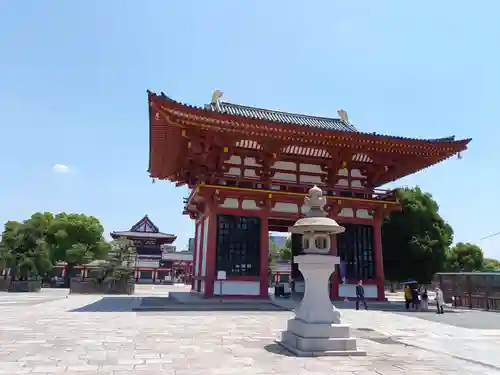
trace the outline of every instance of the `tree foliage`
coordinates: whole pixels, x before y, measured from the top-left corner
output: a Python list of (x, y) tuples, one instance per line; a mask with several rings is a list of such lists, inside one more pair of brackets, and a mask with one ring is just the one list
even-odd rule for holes
[(284, 246), (281, 250), (280, 248), (279, 255), (280, 259), (285, 260), (291, 261), (293, 257), (292, 255), (291, 244), (291, 239), (289, 236), (286, 241)]
[(41, 275), (52, 268), (52, 264), (50, 260), (50, 246), (47, 242), (45, 236), (45, 232), (47, 228), (47, 222), (46, 217), (50, 218), (50, 214), (36, 214), (29, 219), (22, 222), (12, 221), (8, 221), (4, 226), (4, 230), (2, 234), (1, 249), (1, 253), (2, 262), (6, 267), (11, 268), (11, 276), (15, 279), (24, 280)]
[(482, 249), (475, 244), (459, 242), (447, 251), (446, 258), (445, 270), (449, 272), (465, 272), (480, 271), (484, 269), (484, 257)]
[(105, 262), (102, 262), (101, 265), (98, 279), (98, 283), (101, 283), (105, 281), (111, 281), (117, 283), (125, 282), (133, 275), (137, 252), (132, 240), (125, 238), (120, 238), (111, 242), (111, 249), (108, 253)]
[(384, 269), (387, 280), (394, 281), (405, 281), (409, 279), (415, 279), (420, 282), (425, 283), (430, 282), (434, 274), (443, 270), (445, 265), (446, 253), (453, 240), (453, 230), (443, 219), (439, 214), (439, 208), (437, 204), (429, 193), (424, 193), (419, 187), (398, 189), (396, 194), (402, 206), (402, 211), (393, 212), (383, 223), (382, 232)]
[(97, 218), (83, 214), (76, 214), (60, 213), (55, 216), (47, 232), (47, 238), (52, 248), (51, 254), (53, 262), (65, 261), (69, 264), (76, 265), (81, 265), (96, 259), (105, 259), (110, 248), (110, 246), (104, 239), (103, 235), (104, 229), (100, 222)]
[(22, 222), (9, 221), (5, 225), (2, 237), (0, 256), (10, 269), (14, 269), (14, 275), (22, 279), (43, 274), (48, 271), (58, 262), (67, 262), (69, 267), (86, 263), (94, 259), (104, 259), (110, 247), (105, 241), (103, 235), (104, 229), (97, 218), (81, 214), (71, 214), (63, 213), (57, 214), (37, 212), (28, 219)]
[(489, 258), (484, 258), (483, 263), (483, 269), (486, 270), (495, 270), (500, 269), (500, 260)]

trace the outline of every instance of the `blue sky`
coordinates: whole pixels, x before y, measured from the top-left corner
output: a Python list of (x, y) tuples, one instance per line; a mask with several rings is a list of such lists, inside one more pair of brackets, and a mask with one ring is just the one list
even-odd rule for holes
[[(152, 184), (146, 171), (148, 163), (148, 125), (146, 89), (162, 91), (179, 100), (200, 105), (208, 102), (214, 89), (224, 90), (224, 100), (243, 104), (334, 117), (338, 108), (344, 108), (359, 130), (413, 137), (473, 137), (473, 142), (462, 160), (453, 159), (403, 180), (399, 184), (418, 185), (435, 195), (444, 217), (453, 225), (456, 240), (477, 242), (489, 256), (500, 257), (500, 236), (479, 242), (479, 238), (500, 231), (497, 168), (500, 158), (497, 154), (500, 118), (500, 81), (498, 70), (500, 63), (500, 24), (496, 21), (500, 10), (499, 1), (341, 1), (164, 1), (48, 1), (5, 1), (0, 16), (0, 119), (1, 133), (0, 160), (0, 221), (25, 219), (34, 211), (67, 211), (88, 213), (100, 218), (107, 231), (128, 229), (147, 212), (162, 231), (178, 234), (178, 247), (185, 247), (194, 227), (190, 220), (182, 215), (182, 198), (188, 191), (165, 182)], [(54, 164), (66, 165), (70, 170), (53, 171)]]

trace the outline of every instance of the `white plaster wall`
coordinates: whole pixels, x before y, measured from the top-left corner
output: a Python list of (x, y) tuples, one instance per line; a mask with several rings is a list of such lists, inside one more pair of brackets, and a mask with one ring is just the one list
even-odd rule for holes
[(336, 186), (343, 187), (349, 187), (349, 181), (346, 179), (339, 179), (339, 180), (336, 185)]
[(301, 175), (300, 174), (299, 179), (300, 183), (317, 184), (322, 184), (322, 180), (320, 176)]
[(351, 183), (351, 187), (354, 188), (363, 188), (362, 182), (359, 180), (352, 180)]
[(202, 280), (200, 282), (200, 292), (203, 293), (204, 293), (205, 289), (205, 282), (206, 281)]
[(368, 210), (364, 209), (357, 209), (356, 212), (356, 216), (357, 218), (368, 219), (373, 219), (373, 216), (369, 214)]
[(209, 221), (209, 217), (206, 217), (203, 224), (203, 233), (202, 254), (202, 263), (201, 276), (206, 276), (206, 263), (207, 253), (208, 233)]
[(242, 203), (242, 209), (249, 210), (260, 210), (262, 209), (258, 206), (257, 205), (254, 200), (243, 200)]
[[(338, 293), (339, 297), (341, 297), (356, 298), (356, 284), (340, 284)], [(363, 285), (365, 293), (365, 297), (368, 298), (377, 298), (377, 286), (375, 285)]]
[(360, 171), (359, 169), (352, 169), (351, 172), (351, 176), (354, 177), (363, 177), (363, 176)]
[(277, 212), (294, 213), (298, 213), (298, 204), (288, 203), (277, 202), (272, 209), (272, 211)]
[(241, 168), (231, 167), (227, 173), (225, 173), (225, 175), (230, 176), (240, 176), (241, 172)]
[(245, 169), (244, 172), (244, 176), (250, 178), (258, 178), (258, 177), (255, 170), (251, 169)]
[(239, 156), (233, 155), (229, 158), (228, 163), (233, 164), (241, 164), (241, 157)]
[(272, 167), (278, 169), (294, 171), (296, 171), (296, 163), (290, 162), (288, 162), (278, 161), (274, 163)]
[(227, 208), (238, 208), (239, 203), (237, 198), (226, 198), (224, 202), (220, 207)]
[(244, 165), (252, 166), (256, 166), (261, 165), (257, 163), (255, 158), (253, 157), (245, 157), (244, 161)]
[[(256, 296), (260, 295), (260, 281), (222, 281), (222, 295), (241, 295)], [(221, 289), (221, 281), (214, 281), (214, 295), (220, 295)]]
[(299, 171), (303, 172), (307, 172), (320, 173), (324, 174), (324, 172), (319, 165), (305, 164), (300, 164), (299, 167)]
[(296, 180), (296, 174), (292, 173), (288, 173), (276, 172), (273, 177), (272, 180), (275, 181), (280, 181), (295, 182)]
[(354, 217), (354, 210), (351, 208), (343, 208), (339, 214), (339, 216), (346, 217)]

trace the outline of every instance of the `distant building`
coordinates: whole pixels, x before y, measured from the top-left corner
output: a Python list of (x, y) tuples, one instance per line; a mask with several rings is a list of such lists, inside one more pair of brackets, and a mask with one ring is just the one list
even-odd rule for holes
[(176, 252), (176, 246), (171, 244), (164, 244), (160, 246), (162, 253), (167, 253)]
[(158, 227), (152, 222), (150, 218), (146, 215), (128, 231), (117, 231), (111, 232), (111, 237), (114, 239), (125, 237), (133, 241), (137, 251), (135, 274), (136, 282), (160, 283), (166, 281), (174, 281), (181, 278), (187, 282), (190, 282), (192, 267), (192, 256), (186, 255), (177, 256), (176, 247), (173, 243), (177, 237), (171, 234), (160, 232)]

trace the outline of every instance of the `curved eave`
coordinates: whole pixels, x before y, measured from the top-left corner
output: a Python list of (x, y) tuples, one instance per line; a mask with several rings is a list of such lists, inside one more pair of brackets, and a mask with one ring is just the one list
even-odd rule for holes
[[(156, 111), (152, 110), (155, 101), (158, 96), (148, 91), (148, 100), (150, 116), (149, 120), (150, 124), (150, 145), (149, 166), (148, 171), (151, 178), (167, 179), (178, 170), (176, 161), (182, 150), (180, 143), (181, 138), (181, 130), (177, 127), (173, 127), (166, 123), (164, 119), (156, 118)], [(170, 162), (165, 163), (166, 159)]]
[[(429, 146), (439, 145), (444, 146), (458, 145), (465, 147), (472, 139), (455, 140), (455, 136), (433, 139), (424, 139), (405, 137), (355, 131), (350, 131), (328, 130), (316, 128), (306, 127), (299, 125), (276, 121), (261, 120), (261, 119), (235, 115), (217, 112), (210, 109), (191, 105), (179, 102), (163, 94), (159, 95), (148, 91), (150, 106), (155, 102), (160, 106), (164, 105), (166, 107), (186, 115), (199, 117), (201, 121), (203, 118), (224, 123), (246, 123), (257, 126), (267, 126), (272, 125), (281, 127), (298, 132), (310, 132), (318, 135), (322, 135), (326, 134), (334, 136), (341, 136), (356, 139), (362, 139), (384, 141), (406, 145), (412, 145), (419, 144)], [(455, 152), (463, 151), (463, 149)]]
[(166, 236), (159, 237), (155, 237), (153, 236), (149, 237), (129, 235), (124, 235), (123, 233), (117, 232), (110, 232), (110, 236), (114, 239), (118, 239), (122, 237), (124, 237), (131, 240), (135, 239), (136, 240), (153, 240), (160, 243), (170, 244), (176, 241), (177, 237), (178, 236), (174, 236), (164, 237)]
[(466, 150), (471, 139), (456, 140), (452, 137), (433, 139), (420, 139), (369, 133), (315, 129), (287, 123), (271, 122), (239, 116), (218, 113), (212, 110), (180, 103), (164, 95), (160, 96), (148, 91), (148, 97), (150, 109), (154, 106), (157, 111), (150, 111), (150, 177), (154, 178), (175, 180), (175, 174), (179, 169), (177, 161), (180, 157), (182, 152), (181, 146), (182, 142), (181, 127), (168, 125), (165, 119), (156, 119), (152, 117), (154, 112), (167, 110), (174, 111), (177, 116), (184, 116), (191, 121), (194, 117), (200, 123), (206, 122), (211, 123), (217, 122), (217, 126), (230, 128), (237, 123), (248, 125), (251, 127), (250, 131), (260, 128), (268, 130), (266, 127), (272, 126), (271, 133), (280, 136), (286, 135), (282, 131), (304, 133), (314, 137), (332, 137), (345, 138), (345, 142), (360, 141), (364, 144), (377, 148), (377, 144), (389, 147), (396, 145), (414, 153), (416, 158), (419, 158), (418, 153), (430, 150), (436, 156), (431, 160), (423, 157), (420, 163), (413, 164), (413, 168), (407, 168), (380, 182), (380, 185), (390, 182), (419, 171)]

